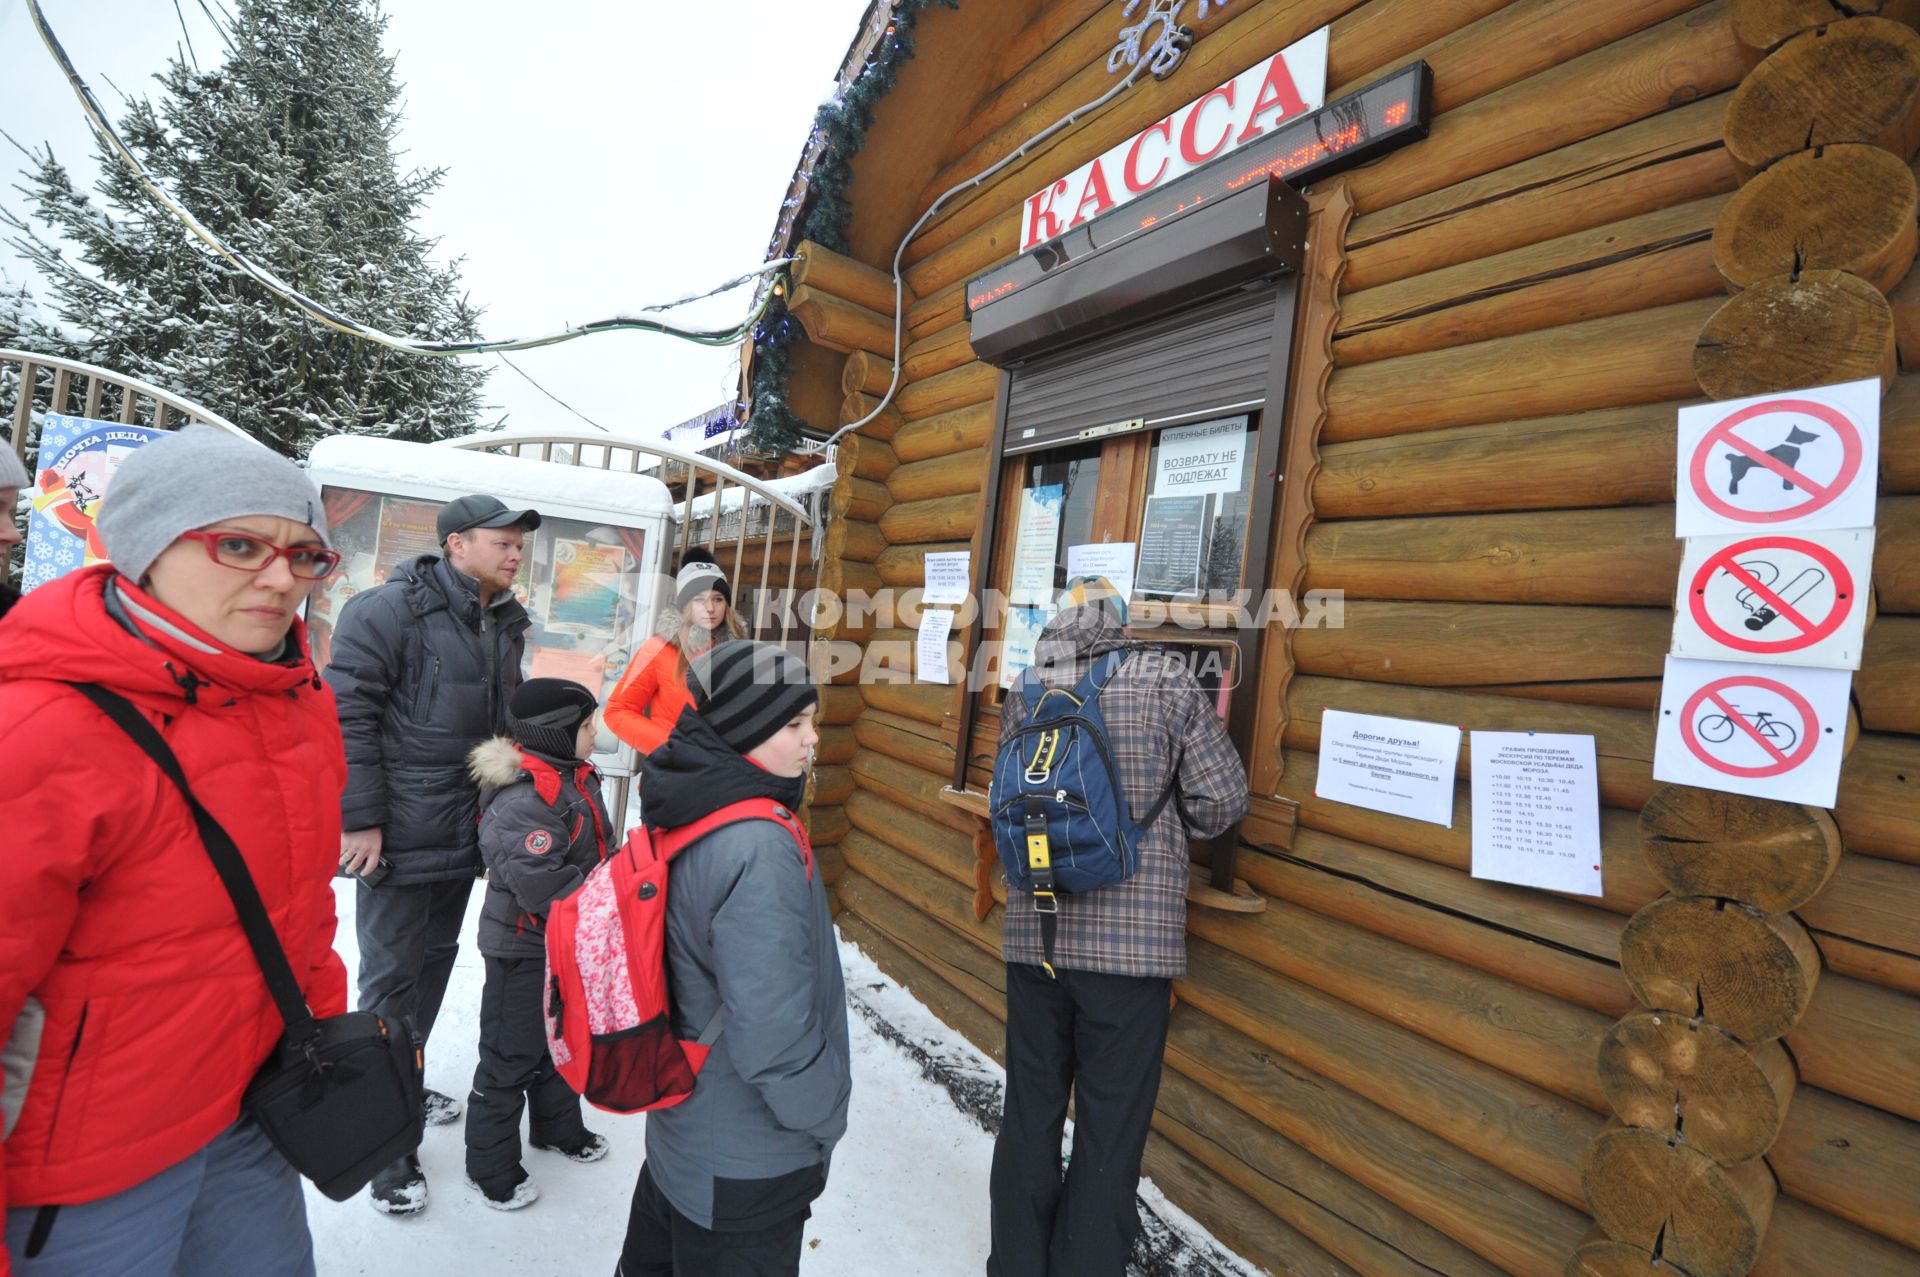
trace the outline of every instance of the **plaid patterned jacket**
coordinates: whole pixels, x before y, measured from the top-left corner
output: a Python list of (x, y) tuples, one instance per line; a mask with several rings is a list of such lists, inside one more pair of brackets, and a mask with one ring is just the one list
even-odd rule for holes
[[(1150, 977), (1178, 977), (1186, 972), (1185, 926), (1189, 836), (1206, 838), (1221, 834), (1248, 811), (1249, 796), (1246, 770), (1203, 692), (1186, 669), (1163, 654), (1143, 650), (1124, 662), (1098, 698), (1129, 803), (1136, 818), (1145, 813), (1165, 787), (1174, 758), (1180, 754), (1178, 802), (1169, 801), (1141, 841), (1138, 870), (1129, 880), (1091, 892), (1060, 895), (1054, 962), (1055, 967)], [(1035, 650), (1040, 679), (1050, 688), (1072, 688), (1101, 654), (1129, 643), (1111, 608), (1097, 602), (1064, 609), (1043, 630)], [(1038, 965), (1043, 960), (1039, 921), (1029, 892), (1009, 889), (1002, 948), (1006, 962)], [(1014, 731), (1025, 717), (1024, 701), (1010, 697), (1002, 707), (1002, 733)]]

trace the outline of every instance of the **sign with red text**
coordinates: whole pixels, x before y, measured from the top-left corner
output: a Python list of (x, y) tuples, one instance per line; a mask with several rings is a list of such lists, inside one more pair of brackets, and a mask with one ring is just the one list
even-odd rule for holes
[(1874, 541), (1872, 529), (1850, 531), (1688, 538), (1681, 573), (1671, 654), (1680, 657), (1859, 669)]
[(1679, 409), (1676, 536), (1714, 535), (1744, 531), (1806, 531), (1873, 526), (1878, 465), (1880, 382), (1872, 378), (1845, 384), (1772, 394)]
[(1844, 750), (1851, 677), (1848, 671), (1791, 667), (1760, 667), (1729, 662), (1685, 660), (1669, 656), (1665, 667), (1653, 771), (1653, 779), (1786, 802), (1801, 802), (1830, 809), (1834, 805)]
[(1329, 31), (1325, 26), (1200, 97), (1031, 196), (1023, 205), (1020, 252), (1026, 251), (1260, 137), (1282, 123), (1321, 107), (1325, 97)]

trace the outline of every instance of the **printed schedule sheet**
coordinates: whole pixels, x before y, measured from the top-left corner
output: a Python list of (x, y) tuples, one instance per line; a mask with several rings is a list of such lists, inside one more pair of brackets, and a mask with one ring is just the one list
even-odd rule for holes
[(1595, 896), (1603, 895), (1595, 747), (1592, 735), (1475, 731), (1470, 734), (1472, 809), (1472, 873), (1473, 877), (1556, 891)]

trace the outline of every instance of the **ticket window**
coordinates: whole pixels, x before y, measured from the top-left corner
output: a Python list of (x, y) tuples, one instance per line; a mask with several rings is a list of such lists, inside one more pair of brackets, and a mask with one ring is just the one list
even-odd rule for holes
[(1001, 655), (999, 677), (983, 689), (982, 708), (998, 708), (1011, 681), (1030, 663), (1030, 643), (1053, 613), (1053, 598), (1069, 579), (1069, 547), (1084, 545), (1131, 545), (1130, 636), (1175, 650), (1213, 685), (1215, 704), (1224, 719), (1239, 666), (1231, 625), (1233, 595), (1244, 587), (1262, 415), (1257, 411), (1028, 453), (1004, 460), (990, 584), (1009, 600), (1005, 614), (989, 618), (985, 636)]

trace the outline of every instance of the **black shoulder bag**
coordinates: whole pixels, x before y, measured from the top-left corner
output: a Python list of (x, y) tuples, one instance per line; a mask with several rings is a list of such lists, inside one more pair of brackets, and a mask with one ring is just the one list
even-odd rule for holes
[(242, 1107), (291, 1165), (331, 1199), (342, 1202), (362, 1189), (382, 1168), (419, 1147), (424, 1126), (421, 1062), (407, 1031), (368, 1011), (317, 1019), (312, 1015), (246, 865), (231, 837), (195, 797), (174, 753), (149, 721), (127, 700), (95, 684), (76, 683), (71, 685), (112, 719), (159, 767), (184, 796), (208, 855), (227, 891), (286, 1028), (281, 1039), (244, 1092)]

